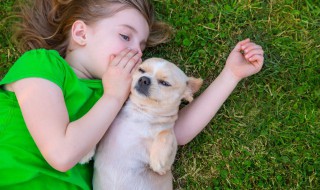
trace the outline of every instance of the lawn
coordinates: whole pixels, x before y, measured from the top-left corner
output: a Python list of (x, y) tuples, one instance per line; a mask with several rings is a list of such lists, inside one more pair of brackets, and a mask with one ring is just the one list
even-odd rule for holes
[[(314, 189), (320, 189), (320, 34), (320, 1), (304, 0), (212, 0), (185, 1), (179, 0), (155, 0), (154, 2), (159, 18), (171, 24), (175, 30), (175, 35), (171, 42), (152, 49), (146, 49), (145, 57), (157, 56), (165, 58), (174, 62), (190, 75), (203, 78), (205, 82), (202, 90), (211, 83), (222, 69), (229, 52), (238, 41), (248, 37), (263, 47), (265, 52), (265, 64), (261, 72), (240, 82), (238, 86), (203, 132), (187, 145), (179, 147), (177, 158), (173, 168), (174, 176), (174, 184), (176, 189)], [(3, 18), (10, 14), (13, 0), (0, 0), (0, 45), (1, 61), (0, 79), (19, 55), (10, 41), (10, 22), (4, 22)]]

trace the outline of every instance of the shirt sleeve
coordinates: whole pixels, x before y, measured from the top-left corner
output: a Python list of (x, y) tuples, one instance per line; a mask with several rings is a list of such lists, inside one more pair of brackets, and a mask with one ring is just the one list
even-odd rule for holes
[(63, 58), (54, 50), (36, 49), (35, 50), (31, 50), (23, 54), (13, 65), (5, 76), (0, 82), (0, 86), (14, 82), (22, 79), (29, 78), (42, 78), (50, 81), (56, 84), (61, 88), (62, 88), (64, 82), (65, 70), (65, 64), (67, 64)]

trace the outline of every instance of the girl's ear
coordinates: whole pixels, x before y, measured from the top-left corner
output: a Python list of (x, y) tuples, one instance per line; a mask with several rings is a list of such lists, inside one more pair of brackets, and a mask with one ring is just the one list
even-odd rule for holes
[(203, 80), (200, 78), (189, 77), (187, 83), (187, 88), (184, 95), (183, 99), (188, 100), (186, 101), (190, 102), (194, 99), (193, 98), (194, 93), (195, 93), (199, 90), (203, 83)]
[(83, 21), (79, 20), (78, 20), (74, 22), (72, 26), (71, 33), (72, 40), (77, 44), (81, 46), (85, 46), (87, 42), (87, 36), (86, 38), (87, 32), (87, 26)]

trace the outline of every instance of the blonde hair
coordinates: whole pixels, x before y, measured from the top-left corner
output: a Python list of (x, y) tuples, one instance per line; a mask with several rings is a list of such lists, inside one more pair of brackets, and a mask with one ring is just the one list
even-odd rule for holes
[[(21, 22), (17, 22), (13, 37), (13, 41), (16, 42), (17, 47), (22, 53), (31, 49), (41, 48), (50, 49), (54, 49), (58, 51), (62, 57), (65, 57), (69, 42), (69, 32), (73, 23), (77, 20), (81, 20), (88, 24), (94, 23), (100, 19), (112, 16), (114, 14), (119, 11), (129, 7), (138, 10), (144, 17), (149, 24), (150, 34), (147, 43), (147, 47), (154, 46), (168, 41), (172, 32), (171, 28), (168, 24), (156, 20), (154, 9), (148, 0), (24, 0), (26, 1), (19, 3), (17, 16)], [(121, 9), (113, 9), (112, 7), (117, 4), (120, 5)]]

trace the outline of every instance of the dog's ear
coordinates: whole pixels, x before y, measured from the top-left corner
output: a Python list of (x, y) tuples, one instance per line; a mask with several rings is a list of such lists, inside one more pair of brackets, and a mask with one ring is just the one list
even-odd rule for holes
[(183, 99), (188, 100), (186, 101), (190, 102), (194, 99), (193, 98), (194, 93), (195, 93), (199, 90), (203, 83), (203, 80), (200, 78), (189, 77), (187, 83), (187, 88), (184, 94)]

